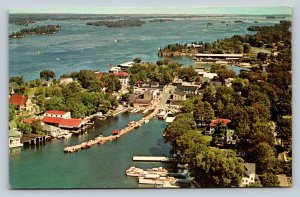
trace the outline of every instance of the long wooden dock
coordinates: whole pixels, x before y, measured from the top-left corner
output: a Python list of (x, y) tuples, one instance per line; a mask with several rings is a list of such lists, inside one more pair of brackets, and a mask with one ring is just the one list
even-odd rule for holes
[(133, 156), (133, 159), (131, 160), (135, 161), (148, 162), (170, 162), (175, 160), (173, 159), (168, 157), (156, 156)]
[(128, 126), (121, 130), (119, 134), (117, 135), (112, 135), (103, 137), (103, 136), (96, 137), (94, 140), (91, 140), (87, 142), (83, 142), (83, 143), (77, 145), (71, 146), (64, 148), (64, 152), (69, 153), (77, 152), (79, 150), (88, 148), (93, 145), (98, 144), (103, 144), (107, 142), (112, 141), (117, 139), (123, 135), (134, 129), (136, 125), (140, 125), (144, 124), (146, 120), (150, 120), (152, 118), (157, 114), (159, 110), (157, 109), (155, 109), (152, 113), (144, 117), (140, 120), (136, 122), (135, 123), (135, 124)]

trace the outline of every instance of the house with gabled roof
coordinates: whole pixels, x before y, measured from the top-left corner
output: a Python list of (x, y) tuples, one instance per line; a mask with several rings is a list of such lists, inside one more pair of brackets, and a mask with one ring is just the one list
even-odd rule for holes
[(15, 93), (9, 96), (9, 104), (14, 105), (19, 109), (22, 110), (31, 111), (33, 106), (32, 102), (31, 101), (27, 96), (19, 94), (15, 94)]
[(250, 185), (251, 183), (254, 184), (257, 178), (256, 171), (256, 164), (254, 163), (244, 163), (244, 172), (240, 185), (241, 187), (245, 187)]

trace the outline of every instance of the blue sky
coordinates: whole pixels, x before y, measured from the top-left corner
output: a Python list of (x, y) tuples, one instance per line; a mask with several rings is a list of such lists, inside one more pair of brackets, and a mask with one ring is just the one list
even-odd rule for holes
[(8, 11), (11, 13), (54, 13), (87, 14), (232, 14), (236, 15), (240, 14), (253, 15), (263, 15), (282, 14), (286, 14), (291, 15), (291, 8), (286, 6), (276, 7), (250, 7), (245, 7), (105, 7), (99, 8), (95, 7), (65, 8), (62, 7), (58, 8), (31, 8), (21, 9), (23, 8), (11, 9)]

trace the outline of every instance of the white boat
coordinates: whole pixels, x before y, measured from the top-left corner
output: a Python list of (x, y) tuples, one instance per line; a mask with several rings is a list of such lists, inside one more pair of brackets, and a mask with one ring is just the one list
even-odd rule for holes
[(117, 38), (114, 38), (114, 43), (117, 43), (118, 42)]
[(161, 167), (157, 167), (159, 168), (155, 168), (147, 169), (147, 172), (151, 174), (156, 174), (162, 176), (167, 176), (165, 175), (169, 172), (167, 170)]
[(133, 167), (131, 167), (127, 170), (126, 171), (126, 175), (129, 176), (138, 177), (143, 176), (147, 173), (142, 169), (138, 168), (131, 166)]
[(167, 177), (151, 178), (140, 177), (138, 178), (139, 180), (139, 184), (145, 184), (160, 185), (164, 185), (166, 183), (170, 183), (168, 184), (174, 185), (176, 183), (176, 179), (173, 177)]
[(164, 110), (162, 111), (157, 115), (159, 119), (163, 119), (165, 115), (167, 112)]
[(145, 124), (149, 123), (149, 120), (147, 120), (149, 119), (145, 120)]
[(146, 114), (149, 110), (149, 108), (148, 108), (144, 110), (143, 113), (144, 114)]

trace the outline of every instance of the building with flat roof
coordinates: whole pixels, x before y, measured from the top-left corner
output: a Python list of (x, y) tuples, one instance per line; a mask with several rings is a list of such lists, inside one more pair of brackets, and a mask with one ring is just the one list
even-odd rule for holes
[(194, 59), (199, 62), (210, 62), (214, 63), (220, 61), (222, 61), (222, 63), (226, 63), (241, 62), (243, 58), (243, 54), (209, 54), (199, 53), (194, 56)]
[(130, 61), (131, 62), (125, 62), (118, 65), (117, 67), (120, 67), (122, 71), (123, 70), (126, 70), (132, 67), (135, 63)]

